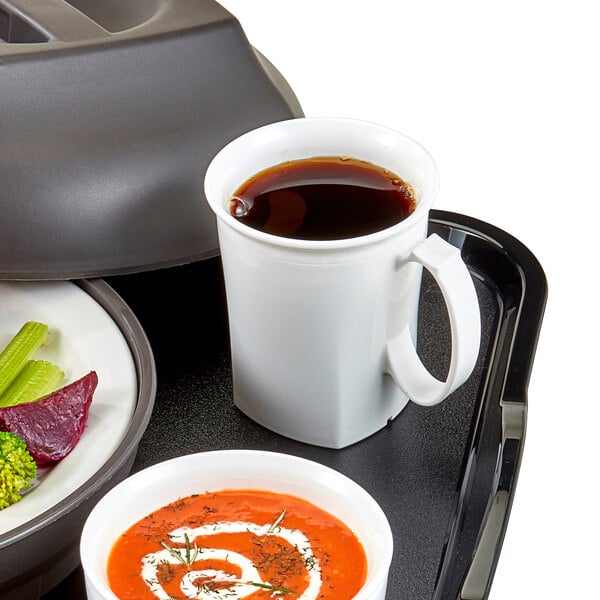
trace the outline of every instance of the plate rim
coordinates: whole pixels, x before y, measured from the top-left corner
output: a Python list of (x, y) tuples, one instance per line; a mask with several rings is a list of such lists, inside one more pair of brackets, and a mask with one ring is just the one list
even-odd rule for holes
[(156, 396), (157, 382), (156, 364), (149, 340), (139, 321), (131, 309), (120, 296), (104, 279), (78, 279), (71, 282), (85, 292), (104, 309), (122, 334), (131, 353), (137, 379), (137, 394), (134, 411), (125, 435), (108, 459), (84, 482), (69, 494), (49, 508), (26, 522), (0, 535), (0, 549), (3, 549), (43, 529), (71, 512), (78, 506), (96, 494), (135, 454), (137, 447), (151, 416)]

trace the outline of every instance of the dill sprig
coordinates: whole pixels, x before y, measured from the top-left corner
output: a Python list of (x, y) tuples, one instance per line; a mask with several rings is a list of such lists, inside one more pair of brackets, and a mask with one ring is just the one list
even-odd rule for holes
[(286, 512), (286, 511), (285, 507), (283, 510), (274, 522), (272, 523), (267, 531), (267, 533), (274, 533), (282, 521), (285, 516)]
[(278, 592), (285, 595), (290, 594), (297, 594), (298, 592), (291, 590), (287, 588), (275, 586), (269, 584), (249, 581), (245, 581), (244, 584), (267, 590)]
[(190, 566), (194, 563), (200, 551), (195, 542), (192, 548), (188, 534), (184, 533), (185, 544), (184, 548), (172, 547), (163, 540), (160, 541), (160, 544), (174, 557), (185, 565)]

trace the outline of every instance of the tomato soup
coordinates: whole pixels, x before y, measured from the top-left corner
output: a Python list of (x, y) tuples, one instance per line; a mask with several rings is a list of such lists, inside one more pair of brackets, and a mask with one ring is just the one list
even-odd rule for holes
[(288, 495), (256, 490), (226, 490), (218, 492), (194, 495), (180, 499), (146, 516), (124, 533), (116, 542), (109, 557), (107, 571), (110, 588), (122, 600), (182, 600), (190, 598), (201, 600), (233, 600), (245, 598), (259, 600), (286, 598), (301, 600), (351, 600), (364, 584), (367, 572), (367, 561), (363, 547), (350, 529), (338, 519), (305, 500)]

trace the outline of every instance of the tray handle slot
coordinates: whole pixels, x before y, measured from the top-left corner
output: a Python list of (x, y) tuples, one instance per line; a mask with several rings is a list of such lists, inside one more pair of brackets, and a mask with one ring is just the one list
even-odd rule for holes
[(165, 4), (164, 0), (64, 0), (69, 4), (111, 33), (117, 33), (143, 24), (152, 18), (157, 12), (161, 4)]
[(46, 0), (42, 2), (34, 0), (0, 0), (0, 39), (2, 39), (2, 21), (4, 15), (9, 17), (10, 29), (7, 41), (10, 43), (15, 42), (46, 41), (77, 41), (109, 36), (109, 32), (70, 3), (63, 0)]
[(460, 593), (460, 600), (484, 600), (488, 597), (493, 575), (496, 567), (508, 522), (518, 473), (514, 465), (519, 463), (522, 450), (524, 424), (519, 433), (518, 427), (510, 427), (519, 437), (504, 439), (498, 462), (500, 469), (496, 490), (491, 500), (486, 520), (481, 532), (478, 545), (464, 580)]
[(17, 15), (10, 12), (0, 7), (0, 43), (34, 43), (47, 42), (48, 38), (39, 31)]

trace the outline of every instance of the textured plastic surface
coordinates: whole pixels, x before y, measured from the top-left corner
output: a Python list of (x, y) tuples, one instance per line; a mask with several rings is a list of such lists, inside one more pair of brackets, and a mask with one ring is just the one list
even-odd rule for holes
[(302, 115), (299, 104), (283, 77), (249, 44), (237, 20), (213, 0), (0, 0), (0, 169), (2, 218), (0, 222), (0, 279), (70, 279), (140, 271), (190, 262), (217, 254), (216, 226), (204, 198), (203, 181), (206, 165), (221, 146), (247, 130), (274, 121)]
[[(330, 450), (307, 445), (275, 435), (243, 416), (233, 405), (227, 320), (220, 261), (216, 259), (174, 269), (112, 278), (108, 281), (127, 301), (142, 322), (155, 352), (159, 381), (157, 400), (149, 426), (141, 441), (134, 467), (135, 471), (167, 458), (195, 451), (234, 448), (278, 450), (313, 459), (340, 470), (366, 488), (382, 506), (392, 524), (395, 546), (387, 599), (431, 600), (486, 599), (501, 547), (515, 489), (524, 438), (527, 388), (545, 303), (546, 285), (544, 274), (535, 257), (514, 238), (492, 226), (461, 215), (432, 211), (430, 229), (459, 248), (474, 278), (481, 307), (483, 344), (475, 371), (466, 384), (440, 405), (428, 408), (410, 404), (388, 427), (362, 442), (342, 450)], [(434, 373), (442, 377), (447, 366), (450, 343), (443, 303), (432, 278), (424, 276), (420, 320), (421, 339), (436, 340), (430, 345), (420, 345), (421, 356)], [(84, 597), (82, 572), (78, 569), (43, 600)], [(161, 306), (146, 300), (163, 290)], [(185, 333), (177, 327), (185, 322)]]

